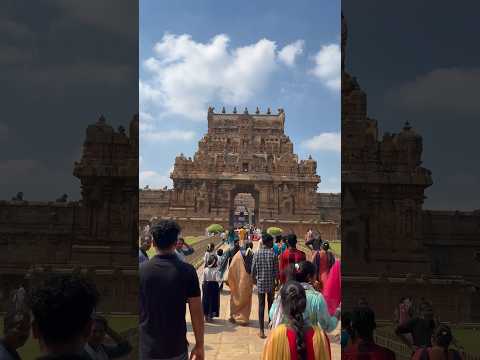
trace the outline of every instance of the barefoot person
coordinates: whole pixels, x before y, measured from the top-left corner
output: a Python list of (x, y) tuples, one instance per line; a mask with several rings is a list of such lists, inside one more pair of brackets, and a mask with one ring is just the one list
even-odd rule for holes
[(264, 326), (265, 298), (267, 298), (267, 304), (268, 302), (267, 315), (274, 300), (274, 293), (278, 277), (278, 259), (273, 250), (273, 237), (267, 233), (262, 235), (262, 244), (260, 249), (254, 255), (252, 267), (252, 277), (257, 286), (259, 306), (259, 320), (260, 330), (259, 335), (261, 338), (265, 338)]
[(251, 276), (251, 271), (253, 256), (253, 252), (252, 250), (253, 244), (249, 243), (244, 250), (242, 247), (234, 256), (229, 269), (228, 278), (228, 283), (231, 292), (230, 305), (230, 322), (242, 325), (247, 325), (249, 321), (250, 317), (252, 302), (252, 292), (253, 284)]
[(221, 277), (217, 264), (218, 263), (217, 256), (213, 253), (209, 255), (209, 256), (205, 263), (203, 274), (202, 293), (202, 304), (206, 323), (207, 322), (212, 322), (214, 317), (218, 317), (220, 312), (220, 299), (219, 284)]

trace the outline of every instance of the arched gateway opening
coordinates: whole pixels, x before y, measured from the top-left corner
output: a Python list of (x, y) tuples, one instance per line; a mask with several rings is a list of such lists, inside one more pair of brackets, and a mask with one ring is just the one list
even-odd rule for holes
[(259, 192), (255, 189), (254, 185), (241, 185), (236, 187), (231, 191), (230, 200), (230, 210), (229, 225), (235, 227), (244, 226), (250, 224), (256, 224), (259, 214)]

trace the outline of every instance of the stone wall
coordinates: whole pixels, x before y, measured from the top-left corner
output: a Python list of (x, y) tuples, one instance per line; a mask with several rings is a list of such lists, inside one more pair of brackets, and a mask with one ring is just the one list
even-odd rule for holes
[(102, 116), (95, 124), (88, 127), (80, 161), (74, 163), (73, 174), (81, 180), (82, 201), (68, 202), (64, 198), (53, 202), (31, 202), (20, 199), (0, 202), (0, 312), (11, 293), (22, 284), (26, 286), (37, 283), (49, 273), (68, 273), (74, 271), (83, 271), (93, 278), (101, 294), (100, 311), (138, 314), (138, 115), (130, 122), (129, 137), (123, 127), (114, 130)]
[(434, 211), (428, 210), (423, 212), (423, 242), (427, 249), (430, 256), (431, 270), (432, 274), (445, 275), (453, 273), (461, 276), (472, 281), (477, 281), (478, 286), (480, 286), (480, 211), (467, 212), (453, 211)]
[(375, 311), (378, 320), (392, 320), (395, 308), (401, 298), (408, 295), (418, 304), (421, 298), (429, 299), (432, 303), (436, 313), (442, 321), (458, 323), (469, 322), (480, 322), (480, 311), (478, 307), (480, 297), (471, 284), (459, 278), (451, 277), (419, 277), (412, 275), (405, 275), (392, 278), (384, 276), (362, 274), (355, 276), (342, 276), (342, 288), (346, 289), (348, 295), (342, 298), (342, 308), (349, 309), (356, 305), (359, 299), (364, 298)]

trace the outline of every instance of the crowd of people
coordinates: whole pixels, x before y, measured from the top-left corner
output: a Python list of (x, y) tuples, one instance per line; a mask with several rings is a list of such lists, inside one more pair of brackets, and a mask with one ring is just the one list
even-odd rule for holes
[[(52, 274), (41, 283), (26, 291), (23, 287), (14, 293), (11, 297), (4, 316), (4, 333), (0, 341), (0, 360), (21, 360), (18, 350), (25, 345), (31, 334), (37, 343), (42, 354), (37, 360), (106, 360), (124, 357), (131, 352), (132, 347), (129, 341), (112, 329), (106, 318), (96, 312), (97, 305), (100, 297), (94, 284), (84, 276), (75, 274)], [(107, 336), (111, 339), (107, 344), (106, 340)]]
[[(220, 294), (225, 283), (230, 291), (230, 305), (228, 321), (241, 326), (249, 326), (253, 300), (255, 291), (258, 299), (259, 338), (267, 338), (263, 352), (263, 359), (331, 359), (331, 351), (327, 334), (336, 328), (341, 315), (340, 306), (340, 261), (329, 251), (328, 242), (314, 235), (308, 243), (312, 248), (308, 255), (297, 248), (297, 237), (293, 232), (285, 236), (279, 235), (274, 237), (253, 226), (248, 228), (230, 229), (221, 236), (225, 244), (216, 250), (214, 243), (208, 245), (204, 255), (204, 267), (199, 279), (195, 269), (177, 254), (181, 229), (175, 221), (162, 220), (150, 228), (149, 232), (157, 255), (140, 265), (140, 359), (203, 359), (205, 323), (214, 322), (220, 315)], [(196, 344), (189, 355), (186, 334), (186, 304), (189, 311)], [(253, 243), (258, 240), (259, 247), (255, 252)]]
[[(259, 336), (266, 339), (262, 355), (265, 360), (297, 360), (331, 359), (330, 339), (327, 335), (333, 331), (341, 320), (341, 336), (342, 360), (395, 360), (395, 353), (375, 343), (376, 315), (365, 298), (361, 298), (351, 312), (341, 312), (340, 261), (330, 252), (328, 244), (317, 235), (306, 236), (306, 242), (311, 251), (307, 254), (297, 248), (297, 236), (293, 233), (274, 237), (267, 233), (261, 233), (260, 246), (255, 252), (253, 242), (235, 232), (229, 244), (227, 240), (232, 231), (227, 232), (225, 249), (215, 247), (214, 242), (208, 245), (205, 253), (203, 273), (199, 280), (196, 269), (184, 259), (193, 251), (180, 237), (181, 229), (175, 221), (163, 220), (148, 229), (148, 235), (142, 238), (139, 251), (145, 256), (140, 265), (139, 360), (175, 359), (204, 359), (204, 340), (205, 322), (211, 322), (220, 315), (220, 293), (224, 283), (230, 288), (229, 322), (243, 326), (249, 325), (253, 298), (256, 291), (258, 299)], [(112, 329), (107, 319), (97, 312), (99, 294), (94, 284), (82, 274), (51, 274), (42, 282), (31, 287), (26, 283), (11, 295), (4, 317), (3, 335), (0, 339), (0, 360), (20, 360), (19, 352), (32, 334), (42, 353), (38, 360), (106, 360), (124, 357), (133, 350), (129, 341)], [(410, 349), (412, 360), (461, 360), (463, 355), (452, 347), (458, 347), (449, 326), (440, 323), (435, 315), (433, 305), (423, 298), (418, 301), (403, 297), (394, 312), (395, 334)], [(188, 304), (195, 343), (190, 353), (187, 338), (186, 309)], [(157, 255), (149, 258), (147, 252), (152, 245)]]
[[(440, 323), (435, 316), (432, 304), (423, 298), (417, 303), (408, 297), (403, 297), (394, 311), (395, 334), (402, 343), (409, 349), (411, 360), (462, 360), (462, 354), (451, 346), (459, 347), (454, 338), (451, 329), (448, 325)], [(348, 360), (366, 359), (379, 360), (395, 360), (395, 353), (390, 350), (375, 343), (374, 332), (376, 328), (375, 313), (370, 307), (366, 299), (362, 298), (352, 312), (343, 312), (342, 317), (342, 329), (341, 336), (342, 358)]]

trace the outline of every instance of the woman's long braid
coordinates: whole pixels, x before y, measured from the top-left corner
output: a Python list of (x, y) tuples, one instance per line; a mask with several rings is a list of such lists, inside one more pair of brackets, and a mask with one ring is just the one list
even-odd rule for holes
[(282, 307), (289, 320), (290, 327), (295, 331), (296, 337), (296, 343), (298, 359), (302, 360), (306, 360), (306, 347), (304, 339), (304, 324), (303, 313), (306, 307), (306, 297), (305, 292), (301, 284), (295, 281), (288, 281), (282, 288), (281, 296), (282, 302)]

